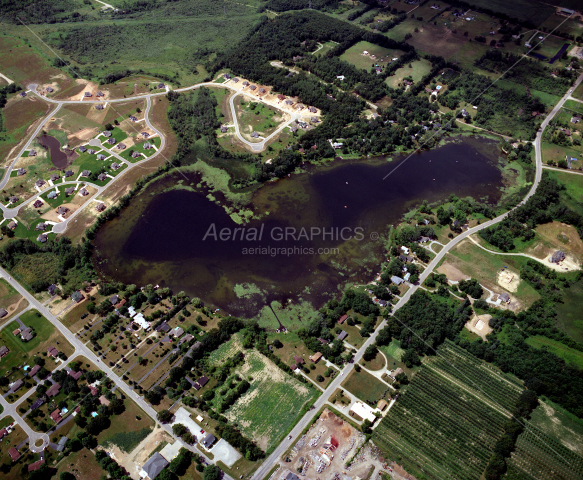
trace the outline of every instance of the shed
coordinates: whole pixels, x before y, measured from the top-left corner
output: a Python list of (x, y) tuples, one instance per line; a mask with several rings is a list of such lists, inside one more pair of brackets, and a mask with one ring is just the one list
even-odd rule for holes
[(378, 408), (381, 412), (382, 411), (388, 406), (388, 404), (385, 399), (381, 399), (378, 403), (377, 406), (377, 410)]

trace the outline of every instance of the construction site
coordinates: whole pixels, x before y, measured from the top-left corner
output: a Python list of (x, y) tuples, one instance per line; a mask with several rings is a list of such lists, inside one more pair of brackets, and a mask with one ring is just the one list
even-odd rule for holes
[(325, 409), (313, 425), (297, 442), (289, 454), (284, 455), (282, 469), (277, 476), (282, 479), (293, 480), (299, 475), (307, 479), (332, 480), (350, 480), (368, 477), (371, 465), (357, 462), (353, 465), (350, 465), (365, 441), (365, 436), (355, 428), (327, 409)]

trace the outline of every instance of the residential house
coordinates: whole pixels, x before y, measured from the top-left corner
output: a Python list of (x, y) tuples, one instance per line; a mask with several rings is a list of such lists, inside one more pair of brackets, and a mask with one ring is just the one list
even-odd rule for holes
[(285, 96), (282, 94), (278, 94), (277, 97), (279, 101), (281, 101), (285, 100)]
[(229, 80), (231, 78), (230, 74), (226, 73), (224, 75), (223, 73), (223, 78), (227, 80)]
[(84, 95), (84, 97), (89, 98), (87, 97), (92, 97), (92, 96), (91, 92), (85, 92)]
[(89, 192), (84, 188), (82, 188), (79, 192), (79, 193), (81, 196), (85, 196), (89, 195)]
[(505, 293), (499, 294), (498, 298), (503, 302), (505, 303), (509, 303), (510, 301), (510, 297), (508, 293), (504, 292)]
[(12, 447), (13, 448), (10, 448), (8, 452), (13, 462), (16, 462), (21, 456), (21, 455), (16, 448)]
[(312, 113), (317, 113), (317, 108), (316, 108), (312, 106), (313, 107), (309, 107), (309, 111)]
[(79, 152), (84, 153), (88, 150), (87, 149), (85, 146), (82, 145), (78, 147)]
[(19, 379), (13, 383), (9, 391), (12, 393), (14, 393), (18, 391), (23, 385), (24, 383), (22, 379)]
[(31, 340), (34, 336), (34, 333), (31, 327), (27, 327), (26, 329), (22, 330), (21, 330), (20, 334), (21, 340), (27, 342)]
[(8, 227), (10, 230), (14, 230), (16, 228), (17, 224), (14, 220), (13, 220), (9, 222)]
[(115, 171), (116, 171), (120, 168), (122, 167), (117, 163), (113, 163), (111, 166), (111, 169)]
[(259, 94), (263, 94), (267, 92), (266, 91), (265, 88), (260, 88), (258, 92)]
[(30, 408), (31, 410), (35, 410), (41, 406), (42, 406), (44, 402), (43, 398), (39, 398), (39, 399), (32, 403)]
[[(305, 364), (305, 360), (300, 356), (295, 356), (293, 357), (296, 367), (301, 365)], [(295, 368), (292, 368), (292, 370), (295, 370)]]
[(209, 380), (206, 376), (202, 376), (195, 382), (199, 384), (201, 388), (205, 386), (208, 382)]
[(141, 134), (143, 138), (149, 138), (150, 134), (147, 132), (142, 132)]
[(116, 139), (112, 137), (108, 139), (107, 142), (110, 145), (115, 145), (116, 141)]
[(9, 349), (5, 346), (1, 346), (0, 349), (0, 358), (4, 357), (5, 356), (9, 353)]
[(565, 260), (566, 256), (564, 252), (562, 251), (555, 251), (551, 257), (551, 263), (557, 263), (557, 264)]
[(73, 186), (65, 188), (65, 193), (66, 195), (70, 195), (74, 194), (75, 190), (75, 188), (76, 187)]
[(314, 123), (318, 123), (321, 121), (317, 118), (319, 117), (311, 117), (311, 122)]
[(92, 396), (96, 396), (99, 392), (97, 388), (91, 385), (88, 385), (88, 387)]
[(348, 335), (346, 331), (342, 330), (340, 333), (336, 338), (337, 340), (344, 341), (344, 340)]
[(112, 135), (111, 131), (106, 130), (102, 132), (103, 136), (107, 138), (111, 137)]
[(55, 347), (51, 346), (47, 351), (48, 355), (54, 358), (55, 358), (58, 356), (59, 352)]
[(33, 207), (35, 208), (39, 208), (43, 206), (45, 204), (39, 199), (38, 199), (33, 203)]
[(169, 333), (173, 336), (176, 338), (177, 338), (183, 335), (184, 334), (184, 330), (180, 327), (177, 327)]
[(69, 177), (74, 175), (74, 172), (70, 170), (69, 170), (64, 173), (64, 177), (68, 178)]
[(400, 374), (405, 372), (402, 370), (403, 369), (399, 367), (396, 369), (388, 372), (388, 376), (390, 377), (394, 380), (396, 380), (396, 377)]
[(398, 286), (404, 282), (404, 280), (400, 277), (393, 275), (391, 278), (391, 282)]
[(68, 440), (68, 437), (66, 436), (62, 436), (57, 445), (57, 449), (60, 453), (61, 452), (63, 451)]
[(37, 153), (34, 149), (30, 149), (28, 153), (29, 156), (36, 156), (37, 154)]
[(260, 135), (256, 132), (252, 132), (250, 136), (253, 138), (258, 138), (259, 136)]
[(5, 309), (4, 308), (0, 308), (0, 318), (3, 318), (8, 315), (8, 311)]
[(138, 118), (132, 115), (128, 117), (130, 118), (129, 119), (133, 122), (137, 122)]
[(56, 292), (56, 285), (53, 284), (49, 286), (47, 290), (48, 290), (49, 295), (54, 296)]
[(290, 105), (294, 104), (293, 103), (293, 101), (289, 99), (285, 101), (285, 104)]
[(167, 333), (171, 330), (171, 328), (167, 323), (166, 321), (165, 321), (156, 327), (156, 331), (160, 332)]
[(153, 145), (148, 142), (146, 142), (143, 144), (143, 148), (145, 149), (149, 149), (153, 148)]
[(98, 175), (98, 180), (100, 181), (104, 181), (108, 179), (108, 176), (104, 173), (102, 173)]
[(69, 210), (68, 208), (63, 206), (59, 206), (57, 209), (58, 216), (59, 215), (65, 215)]
[(378, 403), (377, 405), (377, 409), (381, 411), (383, 411), (388, 405), (388, 404), (385, 399), (381, 399)]
[(163, 83), (159, 83), (158, 86), (159, 89), (163, 89), (165, 88), (165, 84)]
[(46, 243), (48, 240), (48, 235), (44, 233), (38, 236), (36, 240), (41, 243)]
[(27, 96), (26, 92), (23, 91), (19, 93), (19, 96), (23, 98)]
[(322, 357), (323, 356), (321, 352), (316, 352), (315, 354), (309, 357), (309, 358), (313, 363), (317, 363)]
[(103, 203), (98, 203), (95, 208), (97, 210), (95, 211), (101, 212), (105, 210), (106, 208), (105, 204)]
[(17, 175), (20, 176), (21, 176), (25, 174), (26, 174), (27, 170), (23, 168), (19, 168), (17, 171)]
[(133, 151), (131, 155), (134, 159), (138, 158), (142, 156), (140, 152), (136, 151)]
[(190, 334), (186, 334), (183, 338), (182, 337), (178, 343), (178, 345), (182, 345), (182, 344), (190, 341), (194, 339), (194, 336)]
[(58, 195), (57, 191), (51, 191), (47, 196), (48, 199), (54, 199), (58, 197)]
[(19, 200), (19, 198), (15, 196), (11, 196), (9, 199), (9, 203), (12, 204), (17, 203)]
[(60, 423), (62, 420), (62, 418), (60, 414), (60, 410), (59, 409), (55, 409), (50, 415), (50, 416), (56, 424)]
[(239, 82), (239, 78), (236, 77), (231, 80), (235, 83), (238, 83)]
[(220, 127), (220, 131), (221, 133), (225, 133), (229, 130), (228, 129), (227, 127), (223, 125), (223, 126)]
[(31, 377), (31, 378), (35, 376), (40, 369), (41, 367), (40, 365), (36, 365), (28, 372), (28, 376)]
[(81, 177), (89, 177), (91, 175), (91, 171), (89, 170), (83, 170), (81, 174)]
[(76, 302), (76, 303), (80, 303), (85, 298), (81, 292), (79, 291), (75, 291), (71, 296), (72, 300)]
[(35, 182), (35, 186), (40, 188), (41, 187), (47, 183), (44, 180), (40, 179)]
[(257, 89), (257, 86), (253, 85), (252, 86), (251, 84), (250, 89), (253, 91)]
[(61, 386), (59, 383), (55, 382), (45, 393), (48, 398), (51, 398), (57, 395), (58, 395), (59, 392), (61, 388)]
[(139, 475), (143, 478), (149, 478), (150, 480), (154, 480), (169, 463), (160, 453), (156, 452), (150, 458), (143, 466), (141, 471)]
[(106, 155), (102, 154), (98, 154), (97, 156), (97, 160), (106, 160)]
[(242, 85), (245, 87), (249, 85), (249, 82), (247, 81), (243, 81)]
[(103, 395), (102, 394), (99, 398), (100, 403), (103, 405), (108, 406), (110, 405), (110, 401)]
[(103, 110), (104, 109), (104, 105), (100, 104), (99, 104), (95, 106), (95, 109), (99, 110)]
[(68, 371), (68, 375), (75, 379), (77, 381), (82, 376), (82, 372), (80, 371), (74, 372), (76, 371), (70, 370)]
[(207, 449), (209, 449), (213, 444), (216, 440), (216, 439), (213, 435), (209, 433), (201, 442), (202, 445)]
[(338, 323), (341, 324), (342, 324), (347, 320), (348, 316), (348, 315), (344, 314), (346, 315), (342, 315), (338, 320)]

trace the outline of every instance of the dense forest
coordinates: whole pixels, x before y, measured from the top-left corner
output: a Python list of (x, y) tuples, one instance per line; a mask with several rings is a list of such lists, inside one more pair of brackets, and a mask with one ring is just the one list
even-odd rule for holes
[(5, 86), (0, 87), (0, 141), (2, 138), (1, 132), (3, 131), (3, 116), (1, 111), (5, 106), (7, 102), (7, 98), (9, 94), (18, 92), (22, 88), (15, 83), (13, 83)]
[(334, 10), (338, 8), (339, 0), (310, 0), (286, 0), (268, 0), (264, 7), (269, 10), (276, 12), (280, 12), (306, 9), (310, 4), (312, 9), (317, 10), (325, 10), (327, 9)]

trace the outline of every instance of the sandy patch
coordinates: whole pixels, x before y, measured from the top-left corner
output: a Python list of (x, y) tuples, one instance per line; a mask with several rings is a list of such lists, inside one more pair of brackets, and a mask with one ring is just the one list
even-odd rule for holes
[(501, 287), (510, 292), (516, 292), (520, 283), (520, 278), (518, 274), (507, 269), (504, 269), (499, 272), (497, 276), (497, 282)]
[(146, 462), (151, 452), (163, 442), (173, 443), (174, 440), (157, 423), (154, 429), (133, 451), (128, 454), (123, 453), (119, 448), (114, 447), (113, 452), (116, 457), (117, 462), (129, 472), (131, 477), (137, 480), (139, 478), (139, 472), (144, 463)]
[(439, 268), (438, 266), (437, 272), (440, 273), (445, 274), (448, 280), (457, 281), (468, 279), (471, 278), (464, 274), (457, 268), (448, 262), (444, 262)]
[(82, 79), (75, 79), (76, 83), (80, 85), (85, 85), (85, 88), (79, 93), (69, 98), (70, 100), (79, 101), (85, 99), (84, 95), (86, 91), (92, 92), (93, 96), (88, 98), (88, 100), (95, 100), (96, 98), (95, 96), (98, 90), (98, 84), (94, 82), (89, 81)]
[(466, 323), (465, 326), (468, 330), (478, 335), (485, 341), (487, 335), (493, 331), (489, 325), (489, 321), (493, 316), (486, 314), (479, 316), (475, 316)]
[(560, 272), (564, 272), (577, 270), (581, 270), (581, 265), (572, 255), (568, 254), (565, 259), (557, 264), (550, 261), (552, 256), (552, 254), (545, 259), (544, 263), (547, 267)]

